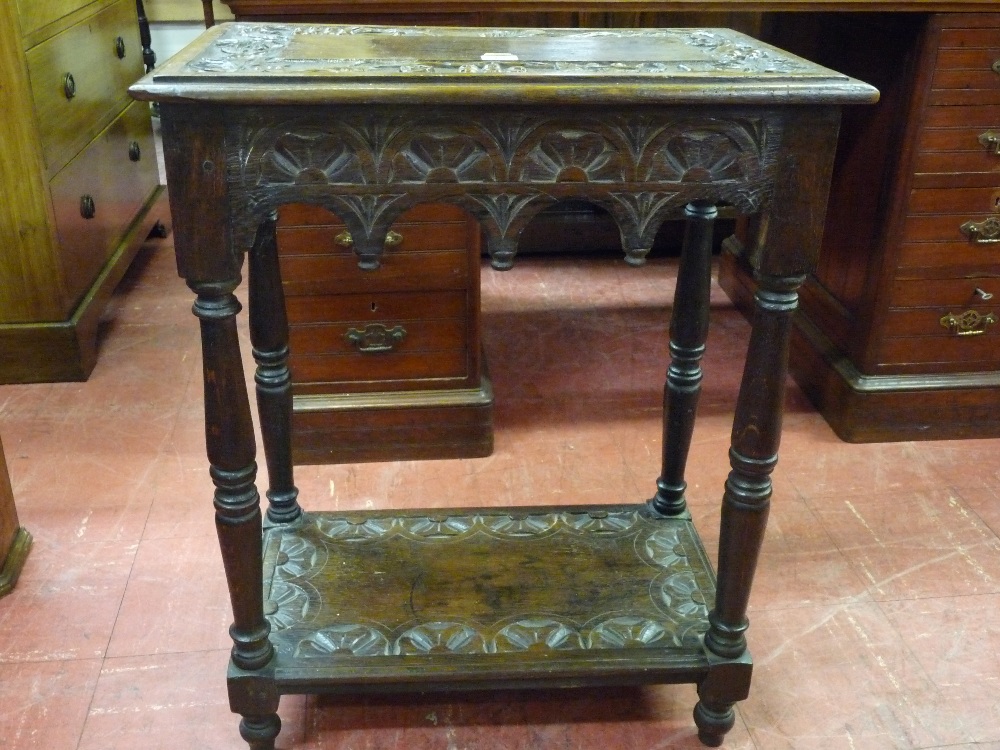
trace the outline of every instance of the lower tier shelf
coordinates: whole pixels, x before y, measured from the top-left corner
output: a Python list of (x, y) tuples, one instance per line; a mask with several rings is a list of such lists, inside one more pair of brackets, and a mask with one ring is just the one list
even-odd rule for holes
[(269, 527), (264, 536), (264, 594), (275, 657), (267, 668), (281, 692), (377, 691), (382, 690), (701, 682), (717, 659), (707, 654), (702, 642), (715, 589), (714, 573), (690, 518), (656, 518), (642, 504), (543, 508), (438, 510), (307, 514), (295, 524)]

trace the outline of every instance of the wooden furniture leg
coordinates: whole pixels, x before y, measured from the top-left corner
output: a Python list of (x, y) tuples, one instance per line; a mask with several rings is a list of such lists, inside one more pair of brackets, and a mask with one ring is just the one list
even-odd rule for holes
[(694, 201), (685, 208), (686, 224), (670, 326), (670, 360), (664, 385), (663, 413), (662, 472), (656, 483), (658, 490), (649, 503), (655, 511), (664, 515), (677, 516), (686, 510), (684, 472), (693, 434), (697, 405), (701, 389), (702, 374), (701, 363), (708, 332), (713, 226), (718, 213), (714, 204), (706, 201)]
[[(705, 638), (706, 648), (723, 659), (738, 659), (746, 653), (747, 608), (752, 582), (766, 527), (772, 491), (771, 473), (776, 465), (780, 436), (791, 319), (797, 304), (796, 290), (805, 277), (763, 278), (756, 299), (756, 312), (745, 369), (736, 408), (730, 453), (731, 471), (725, 485), (720, 533), (716, 603), (708, 618), (710, 626)], [(694, 712), (701, 740), (709, 746), (717, 746), (736, 720), (732, 705), (743, 697), (739, 694), (730, 700), (711, 694), (699, 685), (700, 700)]]
[(273, 523), (286, 523), (298, 519), (302, 512), (297, 500), (298, 490), (294, 485), (291, 452), (291, 427), (292, 405), (291, 378), (288, 366), (288, 327), (285, 303), (278, 260), (276, 234), (277, 210), (259, 226), (257, 237), (249, 256), (249, 321), (253, 355), (257, 365), (255, 377), (258, 409), (269, 482), (267, 519)]
[(239, 346), (235, 317), (241, 306), (232, 292), (238, 282), (227, 284), (194, 284), (198, 296), (193, 309), (201, 324), (206, 430), (206, 445), (215, 492), (216, 523), (234, 615), (230, 633), (233, 640), (232, 661), (238, 668), (251, 670), (264, 666), (274, 653), (268, 638), (271, 627), (263, 615), (261, 517), (259, 497), (255, 484), (256, 472), (254, 435)]
[[(252, 682), (242, 683), (237, 679), (243, 670), (258, 670), (268, 664), (275, 652), (268, 638), (271, 628), (263, 613), (262, 524), (259, 495), (255, 483), (256, 472), (254, 436), (235, 319), (241, 305), (232, 293), (238, 281), (227, 284), (193, 284), (198, 296), (193, 309), (201, 324), (205, 396), (206, 443), (215, 490), (216, 524), (234, 617), (230, 632), (234, 644), (231, 652), (230, 699), (232, 709), (243, 716), (239, 729), (252, 750), (272, 750), (281, 724), (277, 715), (277, 695), (267, 701), (269, 691), (254, 691)], [(261, 702), (272, 711), (260, 714)]]

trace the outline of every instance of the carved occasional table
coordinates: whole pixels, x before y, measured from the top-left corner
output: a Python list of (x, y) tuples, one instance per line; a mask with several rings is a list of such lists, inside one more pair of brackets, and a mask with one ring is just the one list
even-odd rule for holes
[[(841, 105), (875, 101), (875, 89), (727, 30), (503, 30), (229, 24), (216, 28), (131, 89), (136, 98), (159, 101), (179, 272), (195, 292), (203, 344), (207, 451), (214, 483), (217, 524), (234, 615), (229, 697), (251, 749), (274, 748), (281, 693), (689, 682), (699, 686), (695, 720), (704, 743), (717, 746), (734, 721), (734, 703), (748, 694), (751, 666), (745, 640), (747, 603), (766, 520), (779, 440), (789, 325), (799, 283), (812, 266), (821, 236)], [(671, 327), (671, 354), (665, 389), (663, 465), (649, 501), (595, 506), (307, 514), (298, 504), (289, 449), (290, 390), (284, 303), (275, 247), (276, 208), (287, 203), (316, 203), (336, 213), (350, 229), (359, 269), (376, 274), (393, 219), (420, 202), (456, 202), (481, 220), (495, 268), (512, 264), (519, 232), (536, 212), (564, 197), (586, 198), (608, 209), (620, 226), (627, 261), (640, 266), (663, 217), (683, 207), (688, 220)], [(724, 489), (717, 581), (685, 506), (684, 468), (693, 429), (707, 329), (712, 225), (718, 203), (755, 215), (756, 313), (732, 431), (731, 472)], [(250, 330), (256, 366), (256, 394), (269, 479), (267, 516), (263, 524), (255, 481), (255, 439), (236, 326), (243, 256), (248, 256)]]

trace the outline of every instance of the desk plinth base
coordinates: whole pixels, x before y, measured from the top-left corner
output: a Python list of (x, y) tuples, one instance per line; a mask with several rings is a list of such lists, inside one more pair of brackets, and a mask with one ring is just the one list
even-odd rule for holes
[(378, 691), (691, 682), (700, 683), (708, 676), (713, 660), (701, 644), (714, 594), (714, 574), (689, 518), (655, 518), (641, 505), (578, 507), (307, 514), (299, 524), (269, 528), (264, 534), (265, 604), (276, 654), (266, 669), (281, 693)]

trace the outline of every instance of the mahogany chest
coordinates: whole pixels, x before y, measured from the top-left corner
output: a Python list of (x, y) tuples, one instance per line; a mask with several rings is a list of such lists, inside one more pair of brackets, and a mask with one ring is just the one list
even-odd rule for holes
[(359, 269), (350, 232), (338, 217), (322, 209), (301, 204), (281, 207), (277, 233), (283, 285), (290, 326), (290, 366), (293, 382), (293, 453), (298, 463), (321, 463), (372, 460), (483, 456), (492, 452), (492, 391), (481, 364), (479, 316), (480, 228), (471, 216), (456, 206), (432, 203), (414, 207), (396, 221), (387, 237), (382, 264), (374, 270)]

